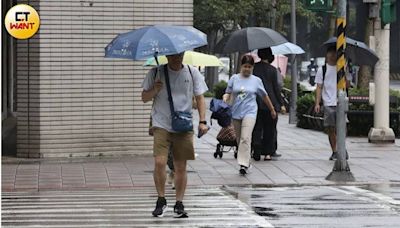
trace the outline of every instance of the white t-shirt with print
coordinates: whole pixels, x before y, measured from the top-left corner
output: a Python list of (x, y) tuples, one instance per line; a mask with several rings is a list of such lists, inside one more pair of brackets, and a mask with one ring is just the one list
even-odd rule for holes
[(337, 106), (337, 74), (336, 65), (331, 66), (333, 65), (326, 64), (327, 68), (326, 75), (325, 74), (325, 79), (323, 82), (323, 71), (322, 67), (319, 68), (316, 75), (315, 82), (316, 83), (322, 85), (323, 85), (322, 93), (322, 97), (324, 105), (325, 106)]
[[(203, 77), (196, 67), (190, 67), (193, 76), (193, 80), (187, 65), (185, 65), (180, 71), (174, 71), (168, 67), (170, 85), (175, 111), (192, 112), (192, 98), (194, 94), (196, 96), (204, 94), (208, 89)], [(168, 95), (164, 72), (164, 65), (159, 67), (159, 74), (158, 76), (163, 84), (162, 88), (158, 94), (155, 97), (153, 101), (152, 118), (152, 123), (154, 127), (162, 128), (170, 132), (174, 132), (171, 125), (171, 113), (168, 99)], [(152, 89), (155, 81), (154, 74), (156, 68), (154, 68), (148, 72), (142, 84), (143, 89), (146, 91)]]

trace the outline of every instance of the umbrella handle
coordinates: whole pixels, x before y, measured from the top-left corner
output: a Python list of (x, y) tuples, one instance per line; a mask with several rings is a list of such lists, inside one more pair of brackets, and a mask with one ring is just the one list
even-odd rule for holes
[(158, 52), (155, 52), (154, 54), (154, 58), (157, 64), (158, 67), (159, 65), (158, 56)]
[(157, 67), (156, 72), (157, 70), (156, 76), (156, 80), (160, 80), (160, 75), (159, 77), (160, 73), (159, 71), (158, 73), (159, 69), (159, 63), (158, 56), (158, 52), (155, 52), (154, 54), (154, 58), (157, 64)]

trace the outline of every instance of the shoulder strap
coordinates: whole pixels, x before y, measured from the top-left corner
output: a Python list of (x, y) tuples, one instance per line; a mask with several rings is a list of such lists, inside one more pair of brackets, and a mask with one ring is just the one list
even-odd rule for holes
[(324, 83), (326, 75), (327, 70), (327, 66), (325, 63), (322, 68), (323, 70), (323, 83)]
[(191, 75), (193, 87), (193, 96), (194, 94), (194, 80), (193, 76), (190, 66), (191, 65), (187, 65), (189, 70), (190, 75)]
[(187, 65), (189, 70), (189, 72), (192, 78), (192, 82), (193, 80), (193, 75), (191, 69), (189, 65)]
[(166, 63), (164, 66), (164, 72), (166, 83), (168, 95), (169, 105), (170, 105), (171, 115), (173, 115), (175, 113), (174, 108), (172, 96), (171, 91), (169, 78), (168, 67)]

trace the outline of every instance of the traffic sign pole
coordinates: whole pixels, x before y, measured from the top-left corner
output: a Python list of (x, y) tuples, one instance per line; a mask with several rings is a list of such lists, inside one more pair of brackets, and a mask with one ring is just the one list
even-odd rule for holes
[(337, 31), (337, 40), (336, 44), (337, 54), (337, 81), (338, 101), (336, 115), (336, 123), (337, 145), (337, 159), (334, 164), (333, 171), (327, 176), (326, 180), (337, 181), (342, 181), (346, 182), (351, 181), (355, 181), (354, 177), (350, 170), (346, 157), (346, 114), (345, 114), (348, 110), (348, 99), (345, 92), (346, 86), (346, 79), (345, 75), (346, 71), (345, 69), (346, 65), (345, 48), (346, 50), (346, 39), (345, 35), (346, 29), (346, 0), (338, 0)]

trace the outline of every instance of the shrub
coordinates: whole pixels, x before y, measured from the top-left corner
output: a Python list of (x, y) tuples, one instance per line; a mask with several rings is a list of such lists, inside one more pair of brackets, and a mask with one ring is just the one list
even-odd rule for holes
[(214, 97), (214, 93), (210, 91), (208, 91), (204, 93), (204, 97)]
[(305, 113), (307, 116), (314, 105), (315, 101), (315, 93), (310, 93), (300, 97), (297, 101), (297, 118), (298, 122), (297, 123), (297, 127), (309, 129), (313, 129), (313, 126), (310, 125), (308, 119), (309, 118), (304, 117)]
[(227, 82), (223, 81), (221, 81), (216, 84), (215, 84), (213, 89), (214, 93), (214, 97), (218, 99), (222, 99), (222, 97), (225, 93), (225, 91), (227, 87)]
[(283, 81), (284, 85), (283, 86), (284, 88), (291, 89), (291, 78), (287, 76), (286, 76)]

